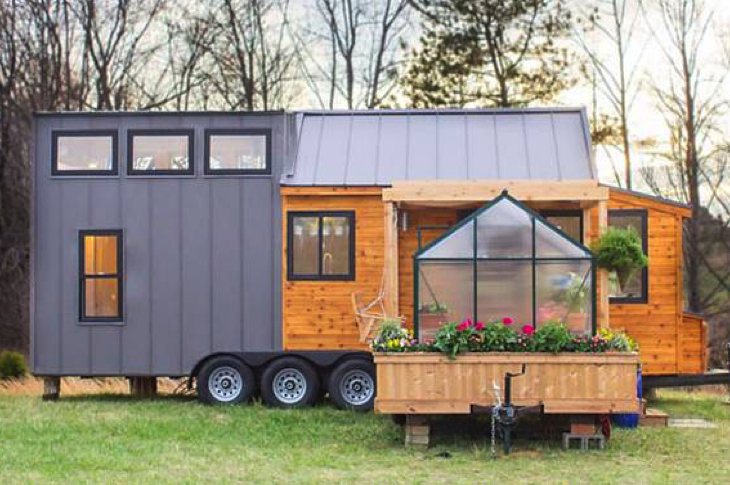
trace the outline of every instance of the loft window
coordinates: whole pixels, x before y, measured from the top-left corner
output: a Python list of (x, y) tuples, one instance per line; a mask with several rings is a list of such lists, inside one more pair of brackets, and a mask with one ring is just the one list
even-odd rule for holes
[(573, 239), (578, 242), (583, 243), (583, 218), (582, 211), (578, 210), (547, 210), (539, 212), (547, 221)]
[(288, 280), (355, 280), (355, 240), (354, 211), (339, 211), (337, 212), (288, 212)]
[(128, 135), (128, 175), (194, 175), (194, 130), (129, 130)]
[[(609, 280), (609, 290), (610, 302), (615, 303), (648, 303), (648, 267), (644, 267), (641, 271), (637, 271), (628, 282), (622, 292), (619, 287), (617, 279), (614, 273), (611, 273)], [(643, 209), (618, 209), (609, 211), (608, 220), (609, 226), (621, 228), (630, 228), (636, 231), (639, 235), (641, 239), (643, 252), (648, 255), (648, 242), (647, 211)]]
[(122, 249), (123, 245), (122, 234), (121, 230), (85, 230), (79, 232), (80, 316), (80, 320), (84, 322), (117, 322), (122, 321), (122, 282), (123, 268)]
[(270, 130), (205, 130), (205, 158), (204, 173), (210, 175), (270, 174)]
[(52, 175), (118, 175), (117, 148), (117, 131), (53, 131), (52, 136)]
[(513, 318), (518, 328), (526, 324), (537, 326), (552, 322), (561, 322), (574, 334), (591, 334), (596, 328), (595, 297), (595, 261), (587, 248), (504, 192), (498, 197), (460, 222), (440, 237), (418, 251), (414, 257), (414, 276), (415, 330), (418, 338), (433, 337), (440, 327), (449, 322), (460, 322), (466, 319), (485, 322), (500, 321), (505, 317)]

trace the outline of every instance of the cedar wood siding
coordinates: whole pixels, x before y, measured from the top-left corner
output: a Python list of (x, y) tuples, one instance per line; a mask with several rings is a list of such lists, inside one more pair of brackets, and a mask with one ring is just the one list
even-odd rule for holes
[[(363, 188), (283, 187), (283, 286), (284, 348), (289, 349), (361, 349), (367, 347), (359, 342), (350, 295), (356, 291), (364, 292), (364, 301), (375, 299), (382, 280), (384, 231), (383, 224), (384, 205), (378, 188)], [(612, 190), (610, 194), (609, 209), (646, 209), (648, 220), (649, 291), (647, 304), (610, 304), (610, 328), (624, 330), (637, 340), (641, 348), (644, 374), (668, 374), (702, 372), (704, 359), (702, 321), (683, 314), (682, 293), (682, 221), (688, 210), (647, 198)], [(286, 214), (287, 210), (300, 211), (354, 210), (356, 214), (356, 281), (286, 281)], [(451, 226), (458, 220), (456, 210), (445, 208), (429, 208), (408, 210), (408, 227), (406, 231), (398, 230), (399, 258), (399, 309), (411, 327), (413, 322), (413, 254), (417, 249), (417, 226)], [(590, 239), (596, 237), (598, 229), (598, 210), (593, 208), (589, 229)], [(427, 244), (444, 230), (422, 230), (422, 244)]]

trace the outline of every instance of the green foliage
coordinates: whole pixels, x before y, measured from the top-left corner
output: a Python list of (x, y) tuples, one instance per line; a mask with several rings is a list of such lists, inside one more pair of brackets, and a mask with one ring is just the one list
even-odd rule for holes
[(0, 379), (23, 378), (27, 373), (24, 357), (22, 355), (16, 352), (8, 351), (3, 351), (0, 355)]
[(588, 352), (592, 353), (614, 351), (621, 352), (638, 351), (637, 345), (629, 337), (622, 333), (613, 333), (604, 330), (597, 336), (577, 336), (572, 334), (562, 322), (556, 321), (543, 322), (536, 330), (531, 325), (523, 325), (519, 330), (512, 327), (512, 319), (507, 318), (500, 322), (474, 323), (468, 319), (460, 323), (450, 323), (442, 326), (436, 333), (433, 340), (418, 342), (409, 330), (384, 325), (372, 345), (373, 351), (386, 352), (442, 352), (452, 359), (465, 352), (533, 352), (550, 353), (573, 352)]
[(555, 322), (550, 322), (539, 326), (532, 337), (531, 342), (534, 349), (541, 352), (557, 353), (568, 349), (570, 343), (574, 338), (563, 324)]
[(413, 4), (423, 15), (425, 21), (419, 49), (413, 53), (413, 59), (402, 81), (403, 91), (413, 107), (493, 106), (510, 107), (549, 102), (574, 82), (569, 66), (571, 62), (570, 52), (559, 39), (568, 37), (573, 23), (570, 13), (559, 0), (414, 0)]
[(485, 325), (482, 330), (476, 331), (476, 337), (475, 342), (470, 350), (478, 352), (507, 351), (517, 350), (518, 334), (509, 327), (500, 322), (492, 322)]
[(617, 275), (622, 288), (634, 272), (646, 266), (649, 261), (643, 252), (641, 239), (638, 233), (632, 228), (615, 228), (609, 227), (598, 240), (591, 245), (598, 266), (609, 271), (614, 271)]
[(476, 331), (474, 327), (470, 326), (463, 329), (455, 323), (450, 323), (443, 326), (438, 330), (433, 343), (433, 347), (439, 351), (446, 354), (450, 358), (455, 358), (460, 353), (468, 351), (470, 342)]

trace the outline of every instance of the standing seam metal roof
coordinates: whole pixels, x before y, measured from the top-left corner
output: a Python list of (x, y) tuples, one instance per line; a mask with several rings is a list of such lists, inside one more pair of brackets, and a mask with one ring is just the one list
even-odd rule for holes
[(298, 131), (293, 164), (282, 176), (281, 184), (293, 186), (390, 186), (394, 181), (418, 180), (597, 180), (591, 149), (589, 129), (585, 110), (580, 108), (533, 109), (366, 111), (311, 111), (298, 113), (296, 126)]

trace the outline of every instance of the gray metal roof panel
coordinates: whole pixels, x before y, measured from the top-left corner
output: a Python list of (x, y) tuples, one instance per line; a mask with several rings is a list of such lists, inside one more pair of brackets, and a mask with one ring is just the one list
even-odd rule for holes
[(291, 173), (283, 175), (281, 183), (285, 185), (314, 186), (387, 186), (396, 181), (411, 180), (575, 180), (596, 179), (585, 110), (573, 108), (540, 108), (536, 109), (423, 110), (307, 111), (301, 113), (299, 145)]

